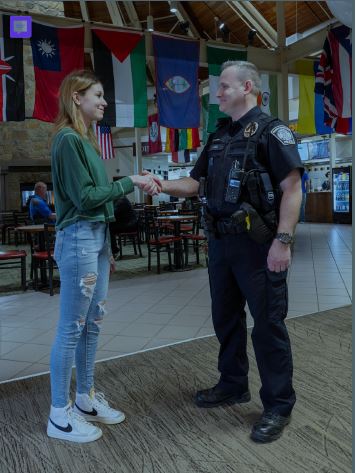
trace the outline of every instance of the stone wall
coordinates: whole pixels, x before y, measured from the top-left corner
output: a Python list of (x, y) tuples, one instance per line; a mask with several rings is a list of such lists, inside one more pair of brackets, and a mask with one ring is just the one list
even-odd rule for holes
[(22, 12), (34, 13), (38, 13), (53, 16), (64, 16), (64, 7), (62, 1), (48, 1), (14, 0), (0, 0), (0, 9), (20, 10)]
[(7, 210), (22, 210), (21, 205), (21, 199), (20, 184), (33, 184), (39, 181), (44, 181), (42, 182), (48, 183), (52, 182), (51, 173), (52, 172), (40, 170), (38, 167), (39, 170), (27, 171), (15, 172), (11, 172), (7, 174), (6, 179), (6, 187), (5, 191), (6, 198), (6, 202), (5, 202)]

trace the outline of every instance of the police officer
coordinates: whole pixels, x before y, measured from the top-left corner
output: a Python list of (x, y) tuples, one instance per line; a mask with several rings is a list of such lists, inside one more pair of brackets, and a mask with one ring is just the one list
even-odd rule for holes
[(220, 104), (220, 110), (230, 117), (219, 122), (216, 132), (211, 135), (190, 176), (182, 179), (162, 182), (162, 192), (179, 197), (197, 195), (202, 177), (206, 179), (207, 225), (209, 240), (209, 270), (213, 324), (220, 346), (218, 365), (220, 379), (214, 387), (197, 392), (195, 402), (200, 408), (249, 402), (246, 317), (245, 306), (247, 300), (254, 322), (252, 339), (261, 381), (260, 395), (264, 409), (261, 418), (252, 428), (251, 437), (256, 442), (269, 442), (278, 438), (289, 421), (296, 397), (292, 384), (293, 365), (290, 342), (284, 320), (287, 314), (287, 270), (291, 260), (291, 245), (301, 203), (301, 190), (300, 177), (303, 170), (294, 135), (284, 123), (261, 112), (256, 103), (261, 84), (257, 68), (251, 63), (229, 61), (223, 64), (217, 94)]

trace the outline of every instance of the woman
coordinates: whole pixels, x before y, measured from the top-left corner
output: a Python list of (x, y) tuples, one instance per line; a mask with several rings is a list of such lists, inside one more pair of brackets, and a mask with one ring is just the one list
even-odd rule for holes
[[(110, 247), (108, 222), (114, 220), (113, 201), (133, 191), (135, 185), (154, 196), (161, 188), (150, 175), (127, 177), (112, 183), (108, 181), (92, 126), (92, 122), (102, 120), (106, 105), (102, 84), (90, 71), (75, 71), (65, 78), (60, 89), (59, 110), (52, 147), (52, 174), (56, 206), (57, 224), (57, 234), (54, 256), (59, 268), (61, 281), (60, 304), (60, 317), (56, 336), (51, 354), (51, 388), (52, 400), (47, 430), (48, 436), (81, 443), (93, 441), (102, 436), (101, 429), (88, 422), (95, 421), (110, 424), (121, 423), (125, 418), (123, 413), (110, 407), (103, 394), (95, 392), (93, 374), (98, 337), (105, 310), (110, 268), (113, 263)], [(74, 408), (69, 399), (70, 382), (74, 357), (76, 365), (77, 392)]]

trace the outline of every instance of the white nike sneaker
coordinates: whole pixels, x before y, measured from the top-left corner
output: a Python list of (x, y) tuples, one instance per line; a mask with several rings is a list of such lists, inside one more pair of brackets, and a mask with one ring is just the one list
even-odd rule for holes
[(86, 421), (83, 417), (74, 412), (71, 405), (71, 401), (69, 404), (63, 408), (56, 408), (51, 406), (47, 429), (47, 435), (54, 438), (80, 443), (85, 443), (94, 441), (98, 439), (102, 436), (102, 430)]
[(93, 388), (89, 394), (81, 394), (77, 393), (74, 407), (74, 411), (84, 417), (87, 421), (100, 422), (106, 424), (114, 424), (121, 423), (125, 418), (124, 412), (111, 408), (105, 398), (103, 393), (95, 392)]

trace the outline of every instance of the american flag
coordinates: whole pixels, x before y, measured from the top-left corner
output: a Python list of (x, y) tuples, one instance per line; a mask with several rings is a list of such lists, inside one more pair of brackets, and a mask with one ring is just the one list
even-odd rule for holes
[(111, 131), (111, 127), (106, 124), (101, 124), (95, 123), (94, 129), (98, 142), (99, 146), (101, 150), (101, 156), (103, 160), (111, 159), (115, 158), (115, 153), (114, 153), (112, 136)]

